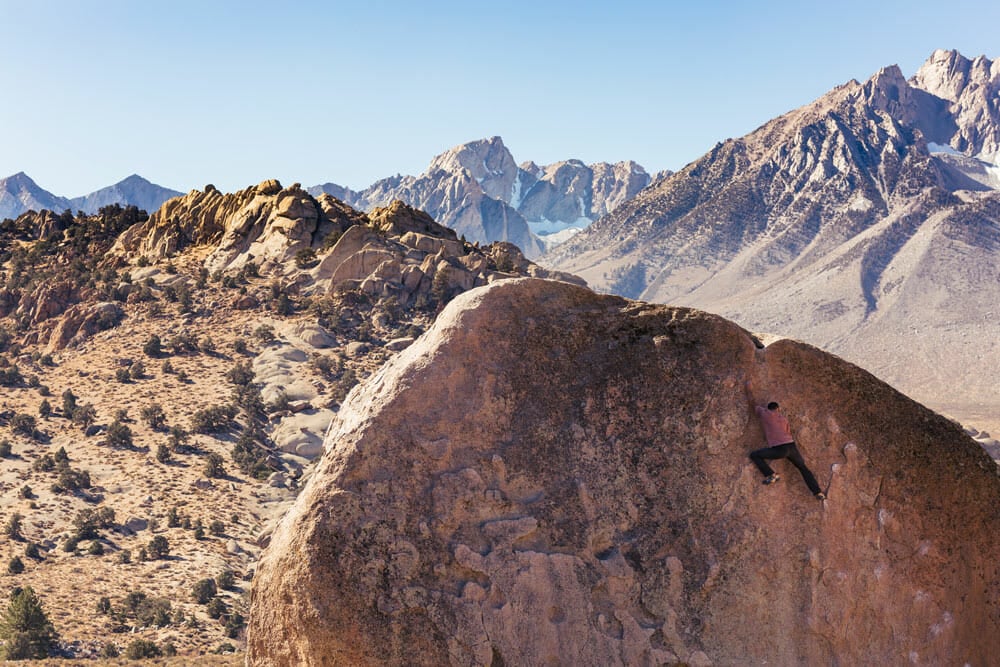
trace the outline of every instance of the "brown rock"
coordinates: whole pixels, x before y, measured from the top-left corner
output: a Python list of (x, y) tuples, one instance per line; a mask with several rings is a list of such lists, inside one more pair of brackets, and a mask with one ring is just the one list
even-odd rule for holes
[[(993, 462), (959, 427), (901, 395), (863, 370), (804, 344), (784, 339), (758, 350), (748, 332), (714, 315), (594, 294), (572, 284), (535, 280), (504, 280), (455, 298), (427, 333), (351, 394), (330, 431), (324, 456), (263, 555), (253, 583), (247, 655), (250, 665), (549, 664), (599, 665), (648, 664), (989, 664), (1000, 651), (999, 483)], [(743, 389), (749, 378), (759, 390), (758, 400), (779, 399), (791, 419), (797, 439), (830, 500), (816, 501), (789, 465), (780, 485), (765, 487), (746, 455), (764, 441)]]
[(279, 181), (275, 179), (267, 179), (256, 186), (256, 191), (263, 195), (274, 195), (279, 193), (283, 189)]
[(22, 299), (17, 314), (32, 323), (38, 323), (61, 314), (71, 305), (79, 301), (79, 294), (76, 286), (66, 280), (53, 283), (42, 283), (33, 291)]
[(233, 303), (233, 307), (239, 310), (247, 310), (255, 308), (259, 306), (259, 301), (252, 294), (245, 294), (236, 298)]
[(107, 329), (118, 323), (124, 316), (124, 312), (118, 304), (111, 302), (85, 303), (72, 306), (64, 313), (50, 334), (48, 340), (48, 348), (49, 352), (57, 351), (66, 347), (78, 344), (88, 337), (99, 331)]

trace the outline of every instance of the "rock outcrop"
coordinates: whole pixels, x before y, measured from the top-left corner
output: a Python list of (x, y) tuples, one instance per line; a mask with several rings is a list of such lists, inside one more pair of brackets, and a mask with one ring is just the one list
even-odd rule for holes
[[(744, 329), (705, 312), (632, 302), (549, 280), (502, 281), (455, 298), (428, 332), (349, 396), (328, 436), (326, 452), (305, 489), (273, 535), (254, 578), (248, 634), (248, 665), (532, 664), (620, 665), (867, 664), (988, 664), (1000, 650), (999, 482), (994, 463), (962, 430), (854, 366), (804, 344), (782, 339), (762, 349)], [(790, 415), (798, 441), (830, 500), (816, 501), (790, 467), (781, 485), (765, 487), (746, 455), (763, 441), (745, 395), (744, 381), (752, 379), (762, 401), (776, 398)]]
[(316, 245), (332, 231), (343, 229), (364, 217), (329, 196), (318, 202), (296, 184), (284, 189), (277, 180), (271, 179), (235, 193), (223, 194), (212, 185), (168, 201), (142, 225), (137, 226), (121, 235), (111, 254), (127, 258), (146, 257), (152, 259), (169, 257), (191, 246), (213, 246), (204, 266), (211, 271), (239, 268), (251, 261), (264, 268), (278, 267), (292, 260), (298, 251)]
[(205, 255), (204, 266), (211, 273), (239, 270), (252, 263), (260, 272), (278, 278), (305, 295), (357, 289), (376, 297), (393, 297), (403, 306), (435, 296), (450, 296), (497, 279), (515, 275), (556, 278), (583, 284), (570, 274), (548, 271), (526, 260), (516, 247), (505, 242), (482, 247), (460, 240), (455, 231), (435, 222), (429, 215), (398, 201), (363, 214), (326, 193), (314, 198), (296, 184), (286, 188), (273, 179), (233, 194), (222, 194), (212, 186), (166, 202), (149, 220), (124, 232), (109, 254), (123, 262), (138, 263), (140, 258), (161, 259), (195, 246)]

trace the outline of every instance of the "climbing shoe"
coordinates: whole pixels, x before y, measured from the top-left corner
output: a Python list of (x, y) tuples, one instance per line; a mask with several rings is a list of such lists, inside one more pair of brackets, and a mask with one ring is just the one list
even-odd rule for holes
[(826, 499), (826, 495), (822, 492), (817, 492), (819, 493), (814, 494), (817, 499), (822, 501)]
[(768, 485), (772, 484), (780, 480), (780, 476), (777, 474), (772, 474), (763, 480), (763, 484)]

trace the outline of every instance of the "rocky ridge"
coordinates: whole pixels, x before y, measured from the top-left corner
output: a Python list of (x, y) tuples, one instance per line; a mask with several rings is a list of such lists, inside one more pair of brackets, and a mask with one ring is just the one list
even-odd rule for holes
[(651, 178), (640, 165), (632, 162), (586, 164), (576, 159), (541, 167), (529, 161), (519, 166), (499, 136), (459, 145), (433, 158), (427, 170), (419, 176), (396, 176), (381, 180), (358, 193), (331, 183), (308, 188), (311, 194), (329, 193), (358, 208), (369, 210), (398, 199), (425, 211), (469, 240), (482, 243), (505, 241), (516, 244), (528, 258), (536, 257), (548, 246), (560, 241), (609, 212), (650, 183)]
[[(845, 83), (813, 103), (783, 115), (742, 138), (729, 139), (677, 173), (654, 184), (542, 260), (544, 265), (577, 273), (597, 289), (649, 300), (700, 307), (731, 317), (745, 326), (801, 338), (847, 357), (935, 407), (993, 430), (1000, 397), (988, 375), (979, 372), (1000, 362), (993, 307), (1000, 297), (995, 267), (1000, 237), (1000, 170), (995, 161), (1000, 82), (996, 63), (982, 57), (970, 60), (955, 52), (937, 51), (909, 81), (896, 66), (884, 68), (867, 81)], [(945, 349), (953, 362), (940, 363)]]
[(169, 201), (145, 222), (124, 232), (109, 254), (137, 264), (141, 259), (164, 259), (189, 248), (204, 253), (203, 267), (211, 273), (240, 270), (251, 264), (260, 272), (278, 277), (304, 296), (356, 288), (369, 295), (394, 299), (404, 307), (429, 298), (433, 290), (453, 294), (517, 272), (540, 277), (551, 277), (580, 282), (576, 277), (548, 271), (527, 261), (517, 248), (505, 242), (484, 247), (459, 239), (455, 231), (439, 224), (427, 214), (398, 201), (364, 214), (327, 194), (314, 198), (297, 184), (284, 188), (274, 179), (235, 193), (223, 194), (212, 186)]
[[(956, 425), (913, 402), (855, 366), (802, 343), (781, 339), (766, 346), (731, 322), (702, 312), (627, 301), (551, 281), (519, 280), (492, 284), (457, 297), (423, 337), (351, 394), (338, 416), (319, 467), (275, 532), (254, 579), (248, 633), (248, 665), (346, 664), (784, 664), (987, 664), (998, 649), (1000, 574), (996, 561), (1000, 488), (995, 465)], [(830, 499), (815, 500), (789, 465), (781, 484), (765, 487), (746, 455), (764, 439), (745, 392), (744, 381), (752, 379), (757, 403), (777, 399), (790, 417), (799, 443)]]

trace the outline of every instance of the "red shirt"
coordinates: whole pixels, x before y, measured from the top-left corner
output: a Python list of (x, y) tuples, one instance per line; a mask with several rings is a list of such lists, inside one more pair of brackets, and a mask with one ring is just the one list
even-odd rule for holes
[(761, 421), (765, 434), (768, 445), (772, 446), (790, 443), (794, 441), (792, 437), (787, 419), (780, 413), (776, 410), (772, 411), (763, 406), (756, 406), (756, 412)]

